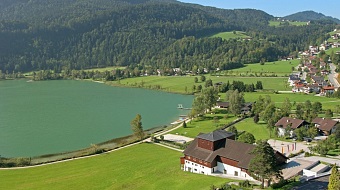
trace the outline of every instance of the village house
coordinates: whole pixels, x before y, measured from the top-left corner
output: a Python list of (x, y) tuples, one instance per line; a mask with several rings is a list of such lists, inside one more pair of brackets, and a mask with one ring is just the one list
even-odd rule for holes
[(323, 86), (321, 89), (321, 93), (319, 94), (324, 95), (328, 95), (329, 94), (330, 95), (334, 93), (335, 91), (335, 87), (334, 86), (330, 86), (326, 85), (328, 86)]
[(285, 136), (287, 127), (289, 126), (291, 129), (291, 131), (289, 133), (290, 137), (293, 137), (294, 135), (294, 130), (303, 126), (307, 126), (309, 123), (304, 120), (293, 118), (286, 117), (282, 117), (275, 125), (277, 128), (278, 126), (278, 136)]
[(295, 74), (291, 74), (291, 76), (290, 74), (288, 80), (289, 86), (294, 86), (295, 84), (295, 82), (300, 81), (300, 79), (299, 75)]
[(319, 131), (323, 133), (324, 135), (328, 135), (332, 134), (335, 130), (336, 126), (338, 123), (339, 122), (332, 119), (324, 118), (316, 118), (312, 120), (312, 124), (319, 129)]
[[(247, 114), (251, 111), (253, 104), (252, 102), (247, 102), (243, 104), (241, 110), (241, 114)], [(229, 102), (219, 102), (219, 100), (216, 104), (215, 108), (226, 109), (228, 109), (230, 104)]]
[[(226, 176), (226, 177), (231, 176), (242, 179), (255, 180), (250, 176), (249, 169), (249, 164), (251, 160), (255, 155), (249, 153), (257, 146), (249, 144), (240, 142), (234, 140), (236, 136), (232, 133), (222, 130), (217, 130), (207, 134), (201, 134), (196, 137), (192, 142), (183, 152), (184, 156), (180, 158), (182, 170), (194, 173), (202, 174), (207, 175), (218, 174), (222, 174)], [(285, 164), (288, 158), (276, 151), (277, 164)]]

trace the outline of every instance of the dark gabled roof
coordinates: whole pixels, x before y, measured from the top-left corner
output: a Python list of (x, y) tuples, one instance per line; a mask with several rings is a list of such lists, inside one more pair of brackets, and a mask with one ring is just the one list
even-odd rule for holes
[(312, 123), (319, 124), (320, 126), (318, 127), (320, 130), (329, 131), (339, 122), (331, 119), (323, 118), (316, 118), (314, 119), (313, 119)]
[(294, 74), (290, 74), (292, 75), (289, 75), (289, 79), (292, 80), (300, 80), (299, 76)]
[(289, 125), (291, 125), (291, 128), (294, 129), (301, 127), (305, 122), (306, 124), (306, 121), (300, 119), (285, 117), (281, 118), (275, 125), (275, 126), (280, 127), (286, 128)]
[(311, 77), (314, 82), (320, 84), (322, 84), (324, 82), (324, 78), (320, 76), (313, 76)]
[(205, 134), (201, 134), (197, 136), (198, 138), (208, 140), (213, 142), (216, 141), (230, 137), (235, 135), (234, 133), (228, 132), (224, 130), (216, 130), (210, 133)]
[(217, 102), (216, 105), (218, 106), (227, 107), (225, 108), (229, 107), (229, 102)]
[(229, 139), (226, 139), (226, 141), (225, 146), (217, 150), (213, 151), (205, 149), (198, 147), (198, 142), (199, 138), (195, 138), (191, 144), (185, 149), (183, 153), (186, 155), (191, 156), (198, 159), (212, 163), (217, 156), (218, 156), (230, 159), (238, 162), (238, 167), (246, 169), (248, 169), (250, 161), (255, 156), (249, 153), (257, 146)]

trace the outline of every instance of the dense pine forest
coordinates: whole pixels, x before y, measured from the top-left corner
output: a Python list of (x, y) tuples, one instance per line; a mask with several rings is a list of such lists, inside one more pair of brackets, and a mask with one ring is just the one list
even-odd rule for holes
[[(182, 3), (170, 0), (26, 0), (5, 0), (0, 2), (0, 71), (4, 73), (47, 70), (51, 70), (55, 73), (67, 71), (110, 66), (126, 66), (130, 72), (124, 77), (129, 77), (132, 71), (143, 71), (153, 73), (158, 69), (164, 74), (171, 74), (173, 68), (179, 68), (183, 71), (187, 70), (201, 71), (205, 68), (212, 70), (220, 69), (224, 70), (241, 67), (246, 63), (254, 63), (264, 61), (273, 61), (289, 55), (296, 55), (298, 51), (305, 50), (310, 45), (319, 44), (329, 37), (324, 34), (335, 28), (335, 23), (326, 20), (312, 22), (307, 26), (270, 27), (267, 23), (275, 17), (262, 11), (249, 9), (237, 10), (227, 10)], [(211, 35), (226, 31), (244, 31), (252, 38), (251, 40), (211, 38)]]

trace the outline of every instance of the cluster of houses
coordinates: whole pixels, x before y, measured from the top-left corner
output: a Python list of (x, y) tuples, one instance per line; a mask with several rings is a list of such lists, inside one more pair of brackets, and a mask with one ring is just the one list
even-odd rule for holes
[(319, 130), (319, 134), (327, 136), (333, 133), (334, 133), (335, 129), (339, 122), (335, 120), (327, 118), (314, 118), (311, 123), (301, 119), (292, 118), (288, 117), (282, 117), (275, 125), (278, 129), (278, 136), (285, 136), (287, 133), (286, 129), (290, 127), (290, 131), (288, 132), (291, 137), (295, 136), (294, 131), (296, 129), (302, 127), (315, 127)]
[[(288, 82), (292, 88), (292, 92), (309, 93), (314, 93), (319, 94), (324, 96), (325, 95), (334, 93), (338, 89), (332, 85), (328, 80), (325, 80), (325, 76), (331, 73), (328, 69), (328, 65), (331, 61), (330, 59), (326, 62), (316, 56), (320, 50), (328, 49), (329, 46), (340, 47), (340, 42), (328, 43), (326, 42), (319, 47), (314, 46), (310, 46), (307, 51), (301, 53), (301, 56), (304, 61), (303, 65), (301, 67), (301, 71), (293, 73), (289, 75)], [(302, 77), (304, 71), (306, 75), (310, 76), (311, 80), (309, 83)], [(316, 60), (317, 58), (320, 63), (318, 67), (312, 64), (312, 60)]]
[[(300, 73), (290, 74), (288, 81), (289, 85), (292, 86), (292, 92), (304, 93), (308, 94), (309, 93), (314, 93), (322, 95), (333, 94), (337, 89), (333, 86), (327, 81), (325, 80), (323, 76), (319, 76), (315, 75), (311, 76), (311, 80), (310, 83), (308, 83), (300, 78)], [(311, 72), (315, 72), (314, 70), (315, 66), (311, 65), (308, 67)], [(329, 73), (325, 71), (324, 73)]]

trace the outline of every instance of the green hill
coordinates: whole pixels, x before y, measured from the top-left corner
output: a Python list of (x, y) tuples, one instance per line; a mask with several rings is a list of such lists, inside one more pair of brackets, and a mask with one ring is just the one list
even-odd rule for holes
[(328, 16), (323, 15), (325, 14), (315, 12), (313, 11), (304, 11), (300, 12), (283, 17), (285, 19), (296, 21), (300, 21), (305, 22), (319, 20), (330, 20), (336, 23), (340, 24), (340, 20), (339, 19)]

